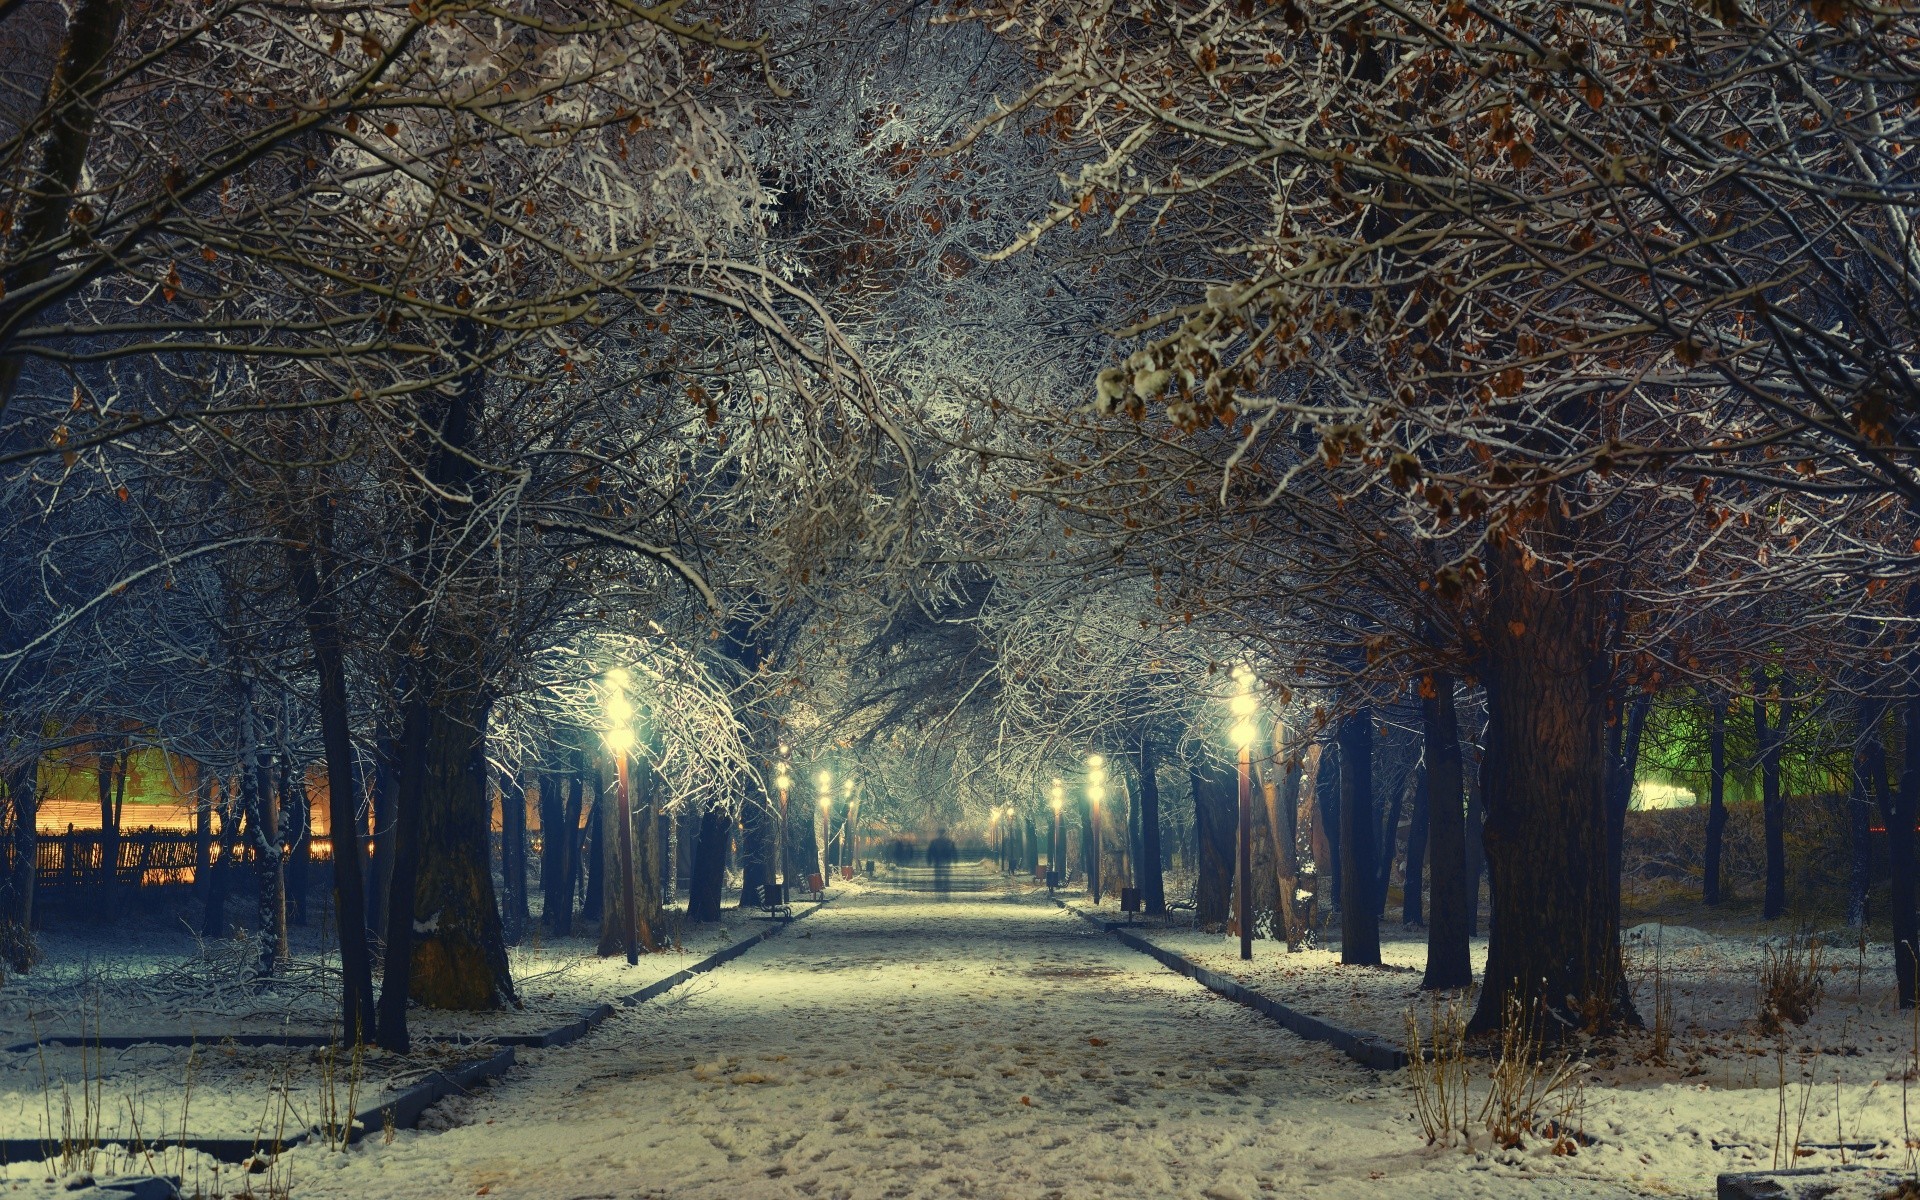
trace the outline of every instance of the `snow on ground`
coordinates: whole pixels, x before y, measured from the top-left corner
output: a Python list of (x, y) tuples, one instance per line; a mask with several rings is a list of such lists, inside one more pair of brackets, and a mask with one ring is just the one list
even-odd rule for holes
[(593, 937), (533, 939), (510, 950), (510, 964), (523, 1008), (492, 1013), (448, 1013), (415, 1008), (410, 1015), (416, 1053), (404, 1059), (369, 1049), (359, 1057), (325, 1048), (238, 1045), (234, 1034), (328, 1035), (337, 1029), (337, 957), (321, 949), (318, 929), (296, 930), (295, 959), (272, 983), (257, 987), (250, 979), (254, 946), (246, 941), (204, 942), (163, 923), (53, 933), (41, 938), (45, 961), (0, 988), (0, 1046), (17, 1046), (48, 1037), (182, 1035), (200, 1039), (195, 1046), (47, 1046), (0, 1052), (0, 1137), (92, 1141), (188, 1136), (254, 1139), (267, 1147), (344, 1109), (363, 1110), (432, 1071), (486, 1056), (489, 1038), (546, 1031), (667, 976), (766, 926), (758, 912), (728, 909), (724, 921), (683, 929), (678, 950), (645, 956), (631, 968), (622, 957), (598, 958)]
[[(1650, 1026), (1660, 1004), (1670, 1005), (1672, 1037), (1664, 1056), (1656, 1055), (1651, 1030), (1583, 1048), (1577, 1121), (1599, 1144), (1579, 1152), (1616, 1178), (1658, 1194), (1706, 1195), (1719, 1172), (1863, 1161), (1906, 1169), (1911, 1146), (1920, 1147), (1920, 1023), (1897, 1007), (1890, 945), (1853, 942), (1821, 949), (1822, 997), (1810, 1020), (1769, 1035), (1759, 1027), (1760, 979), (1767, 953), (1787, 954), (1787, 940), (1776, 934), (1722, 935), (1685, 927), (1647, 924), (1628, 929), (1624, 940), (1635, 1005)], [(1195, 932), (1186, 913), (1165, 921), (1140, 921), (1140, 934), (1299, 1010), (1405, 1044), (1408, 1011), (1429, 1026), (1437, 999), (1419, 990), (1425, 957), (1425, 935), (1383, 931), (1381, 968), (1342, 966), (1336, 945), (1288, 954), (1283, 943), (1257, 939), (1251, 963), (1238, 959), (1238, 938)], [(1473, 943), (1474, 971), (1483, 969), (1487, 945), (1482, 937)], [(1101, 915), (1119, 920), (1110, 900)], [(1078, 895), (1067, 898), (1078, 907), (1091, 907)]]
[(939, 898), (873, 889), (843, 899), (790, 932), (660, 1003), (623, 1013), (581, 1044), (532, 1054), (503, 1083), (444, 1107), (442, 1132), (408, 1132), (342, 1153), (304, 1147), (288, 1156), (299, 1198), (526, 1197), (1046, 1197), (1187, 1196), (1229, 1200), (1275, 1194), (1326, 1197), (1617, 1197), (1657, 1191), (1622, 1182), (1637, 1161), (1632, 1138), (1608, 1139), (1572, 1158), (1529, 1153), (1502, 1158), (1426, 1148), (1398, 1079), (1380, 1077), (1177, 976), (1027, 891)]

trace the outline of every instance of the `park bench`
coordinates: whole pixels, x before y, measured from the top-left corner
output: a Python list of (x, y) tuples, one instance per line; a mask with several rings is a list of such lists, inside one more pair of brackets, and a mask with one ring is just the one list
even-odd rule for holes
[(761, 885), (759, 909), (769, 917), (790, 920), (793, 916), (792, 906), (787, 897), (785, 884), (776, 882), (768, 882)]
[(816, 903), (824, 901), (824, 880), (818, 872), (808, 875), (807, 888), (812, 894), (813, 899)]

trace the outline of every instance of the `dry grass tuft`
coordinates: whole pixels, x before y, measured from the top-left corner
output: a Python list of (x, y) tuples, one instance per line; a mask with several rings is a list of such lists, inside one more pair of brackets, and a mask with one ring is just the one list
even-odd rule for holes
[(1796, 936), (1781, 944), (1764, 946), (1760, 973), (1758, 1025), (1768, 1035), (1778, 1035), (1788, 1024), (1804, 1026), (1818, 1008), (1824, 988), (1821, 972), (1821, 947), (1817, 939)]

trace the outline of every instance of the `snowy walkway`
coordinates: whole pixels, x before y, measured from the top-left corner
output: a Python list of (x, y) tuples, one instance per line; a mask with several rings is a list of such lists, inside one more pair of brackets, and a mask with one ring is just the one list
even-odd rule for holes
[(1570, 1169), (1572, 1160), (1506, 1165), (1425, 1149), (1398, 1090), (1321, 1045), (1307, 1043), (1156, 965), (1033, 895), (933, 897), (876, 889), (856, 891), (745, 957), (662, 1001), (621, 1016), (575, 1047), (528, 1053), (513, 1076), (445, 1114), (445, 1132), (408, 1132), (340, 1154), (305, 1148), (293, 1154), (295, 1200), (338, 1197), (711, 1197), (1208, 1197), (1224, 1200), (1273, 1194), (1336, 1197), (1635, 1196)]

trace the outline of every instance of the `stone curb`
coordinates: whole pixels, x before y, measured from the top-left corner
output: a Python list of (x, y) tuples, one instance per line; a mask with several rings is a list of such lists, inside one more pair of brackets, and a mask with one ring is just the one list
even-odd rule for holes
[(1124, 944), (1159, 961), (1162, 965), (1199, 983), (1216, 994), (1257, 1011), (1300, 1037), (1330, 1045), (1359, 1063), (1375, 1070), (1390, 1071), (1405, 1068), (1408, 1060), (1404, 1049), (1378, 1036), (1346, 1029), (1288, 1006), (1129, 931), (1125, 924), (1092, 915), (1056, 897), (1055, 904), (1117, 938)]
[(1830, 1194), (1840, 1184), (1859, 1179), (1891, 1189), (1906, 1175), (1902, 1172), (1858, 1164), (1747, 1172), (1723, 1173), (1717, 1177), (1715, 1200), (1817, 1200)]
[[(516, 1063), (516, 1046), (547, 1048), (567, 1045), (588, 1035), (615, 1012), (614, 1004), (603, 1004), (583, 1011), (577, 1020), (539, 1033), (506, 1035), (474, 1042), (504, 1047), (488, 1058), (445, 1071), (434, 1071), (411, 1086), (358, 1113), (348, 1141), (357, 1142), (377, 1130), (411, 1128), (428, 1108), (452, 1095), (505, 1074)], [(814, 914), (832, 900), (831, 896), (804, 911), (771, 925), (677, 972), (614, 1001), (629, 1008), (643, 1004), (698, 976), (734, 960), (795, 922)], [(263, 1148), (257, 1139), (188, 1138), (148, 1143), (155, 1153), (184, 1146), (225, 1162), (241, 1163)], [(58, 1148), (57, 1138), (0, 1138), (0, 1162), (39, 1161)], [(201, 1039), (164, 1035), (70, 1040), (101, 1046), (220, 1044)], [(333, 1040), (306, 1035), (245, 1035), (231, 1039), (240, 1045), (326, 1046)], [(278, 1148), (284, 1151), (313, 1138), (319, 1131), (305, 1130), (287, 1138)], [(69, 1039), (45, 1038), (39, 1045), (71, 1044)], [(9, 1052), (36, 1048), (33, 1042), (6, 1048)], [(435, 1039), (437, 1045), (452, 1039)]]

